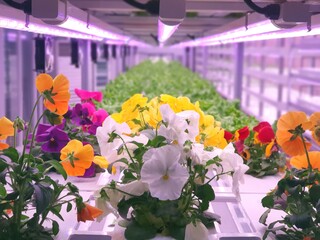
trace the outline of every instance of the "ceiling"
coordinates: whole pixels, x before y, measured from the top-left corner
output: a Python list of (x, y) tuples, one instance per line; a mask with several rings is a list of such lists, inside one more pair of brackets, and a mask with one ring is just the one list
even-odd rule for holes
[[(211, 31), (219, 27), (237, 19), (245, 15), (245, 13), (250, 11), (249, 7), (241, 0), (186, 0), (186, 17), (178, 29), (166, 44), (169, 45), (183, 41), (203, 36), (206, 31)], [(70, 0), (68, 1), (77, 7), (90, 12), (93, 15), (102, 20), (147, 43), (155, 45), (157, 37), (157, 27), (158, 17), (150, 14), (143, 10), (134, 7), (121, 0)], [(262, 7), (275, 1), (271, 0), (255, 0), (254, 2)], [(141, 3), (146, 3), (150, 0), (135, 0)]]

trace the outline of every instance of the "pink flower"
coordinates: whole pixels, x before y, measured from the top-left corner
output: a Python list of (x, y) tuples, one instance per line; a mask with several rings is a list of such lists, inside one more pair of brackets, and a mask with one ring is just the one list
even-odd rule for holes
[(87, 116), (93, 116), (94, 112), (96, 111), (95, 106), (90, 103), (86, 103), (88, 102), (82, 104), (82, 109), (87, 109), (89, 115)]
[(79, 98), (80, 98), (82, 102), (92, 102), (92, 100), (94, 100), (100, 102), (102, 101), (102, 97), (103, 97), (101, 92), (93, 92), (80, 89), (77, 89), (76, 87), (75, 92)]
[(103, 109), (98, 109), (100, 110), (95, 111), (93, 114), (92, 122), (97, 124), (102, 125), (103, 121), (109, 116), (108, 112)]

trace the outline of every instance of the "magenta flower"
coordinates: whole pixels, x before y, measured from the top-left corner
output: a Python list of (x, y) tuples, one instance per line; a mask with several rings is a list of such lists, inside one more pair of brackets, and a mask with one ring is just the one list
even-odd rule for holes
[(81, 102), (92, 102), (92, 100), (94, 100), (98, 102), (101, 102), (103, 97), (101, 92), (96, 92), (78, 89), (76, 87), (75, 92), (77, 95), (81, 100)]
[(103, 122), (109, 115), (107, 111), (103, 109), (100, 109), (96, 111), (93, 114), (92, 121), (93, 123), (97, 123), (101, 125), (102, 125)]
[(36, 135), (36, 141), (40, 143), (44, 143), (41, 146), (42, 151), (52, 153), (59, 153), (64, 146), (68, 143), (69, 139), (68, 135), (61, 129), (63, 125), (50, 126), (52, 125), (46, 124), (39, 124)]
[(96, 131), (98, 127), (102, 126), (103, 121), (109, 116), (108, 112), (103, 109), (100, 109), (96, 111), (93, 113), (92, 121), (94, 123), (89, 127), (88, 132), (93, 135), (96, 135)]

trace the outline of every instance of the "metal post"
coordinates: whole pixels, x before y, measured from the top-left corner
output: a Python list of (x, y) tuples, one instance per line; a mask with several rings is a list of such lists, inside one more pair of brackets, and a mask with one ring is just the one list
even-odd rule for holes
[[(286, 55), (280, 57), (279, 60), (279, 64), (278, 62), (279, 68), (279, 75), (283, 76), (284, 72), (285, 62), (284, 56), (288, 56), (288, 54), (284, 54)], [(283, 84), (282, 82), (276, 86), (278, 86), (278, 89), (277, 100), (279, 104), (281, 103), (282, 105), (283, 101)], [(279, 44), (281, 48), (285, 48), (285, 39), (279, 39)], [(278, 119), (281, 115), (281, 108), (280, 110), (278, 105), (277, 110), (277, 117)]]
[(81, 65), (81, 81), (82, 89), (89, 90), (94, 90), (93, 80), (92, 75), (92, 66), (91, 59), (90, 46), (90, 42), (87, 40), (83, 40), (81, 45), (82, 49), (83, 57)]
[[(261, 119), (263, 118), (264, 106), (264, 100), (265, 99), (261, 98), (259, 100), (259, 118)], [(264, 88), (265, 84), (264, 80), (265, 79), (259, 78), (259, 93), (262, 97), (264, 93)], [(264, 72), (266, 63), (266, 59), (264, 55), (262, 55), (260, 61), (261, 59), (260, 66), (261, 72)], [(263, 41), (263, 48), (266, 45), (266, 41)]]
[[(23, 89), (23, 100), (22, 104), (23, 110), (23, 118), (25, 119), (29, 119), (31, 114), (33, 105), (36, 99), (36, 93), (34, 80), (35, 76), (33, 69), (35, 68), (34, 63), (34, 55), (35, 57), (34, 51), (34, 47), (33, 34), (31, 33), (25, 32), (24, 34), (25, 38), (21, 39), (22, 48), (21, 57), (23, 59), (23, 63), (21, 66), (22, 70), (22, 74), (23, 73), (21, 77)], [(35, 124), (35, 119), (33, 123)]]
[(244, 43), (242, 42), (240, 43), (236, 43), (235, 46), (235, 54), (234, 77), (234, 99), (237, 99), (241, 101), (242, 97), (242, 88), (243, 72), (243, 68), (244, 50)]
[(202, 66), (203, 67), (202, 70), (202, 76), (203, 78), (207, 78), (208, 62), (208, 47), (203, 47), (202, 50), (203, 51), (202, 58), (203, 59)]
[(5, 62), (4, 53), (4, 37), (5, 37), (4, 33), (4, 29), (0, 28), (0, 87), (0, 117), (5, 116), (6, 113), (5, 108), (5, 86), (5, 81), (4, 70), (5, 72), (4, 66)]

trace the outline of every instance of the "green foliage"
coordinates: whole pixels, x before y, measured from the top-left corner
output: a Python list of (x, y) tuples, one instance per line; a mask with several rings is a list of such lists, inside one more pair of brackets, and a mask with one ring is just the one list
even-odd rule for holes
[(277, 188), (262, 199), (262, 205), (268, 209), (261, 217), (259, 221), (266, 225), (267, 218), (272, 209), (275, 210), (282, 211), (286, 214), (283, 219), (270, 223), (264, 235), (263, 239), (267, 239), (267, 236), (271, 233), (275, 234), (277, 239), (287, 239), (300, 240), (305, 237), (309, 237), (312, 239), (319, 239), (320, 235), (320, 184), (319, 186), (320, 178), (320, 174), (319, 170), (306, 169), (300, 170), (293, 169), (291, 170), (287, 170), (284, 178), (278, 182)]
[(210, 82), (202, 78), (198, 75), (183, 67), (179, 63), (175, 62), (168, 64), (161, 62), (154, 63), (147, 61), (129, 70), (107, 85), (104, 91), (104, 100), (101, 106), (111, 114), (120, 111), (123, 102), (136, 93), (143, 93), (150, 99), (165, 93), (176, 97), (183, 96), (190, 98), (191, 102), (199, 101), (201, 109), (207, 114), (213, 115), (217, 121), (221, 121), (223, 128), (233, 131), (245, 125), (252, 126), (257, 123), (256, 119), (245, 114), (240, 110), (238, 101), (231, 102), (224, 99), (220, 96)]

